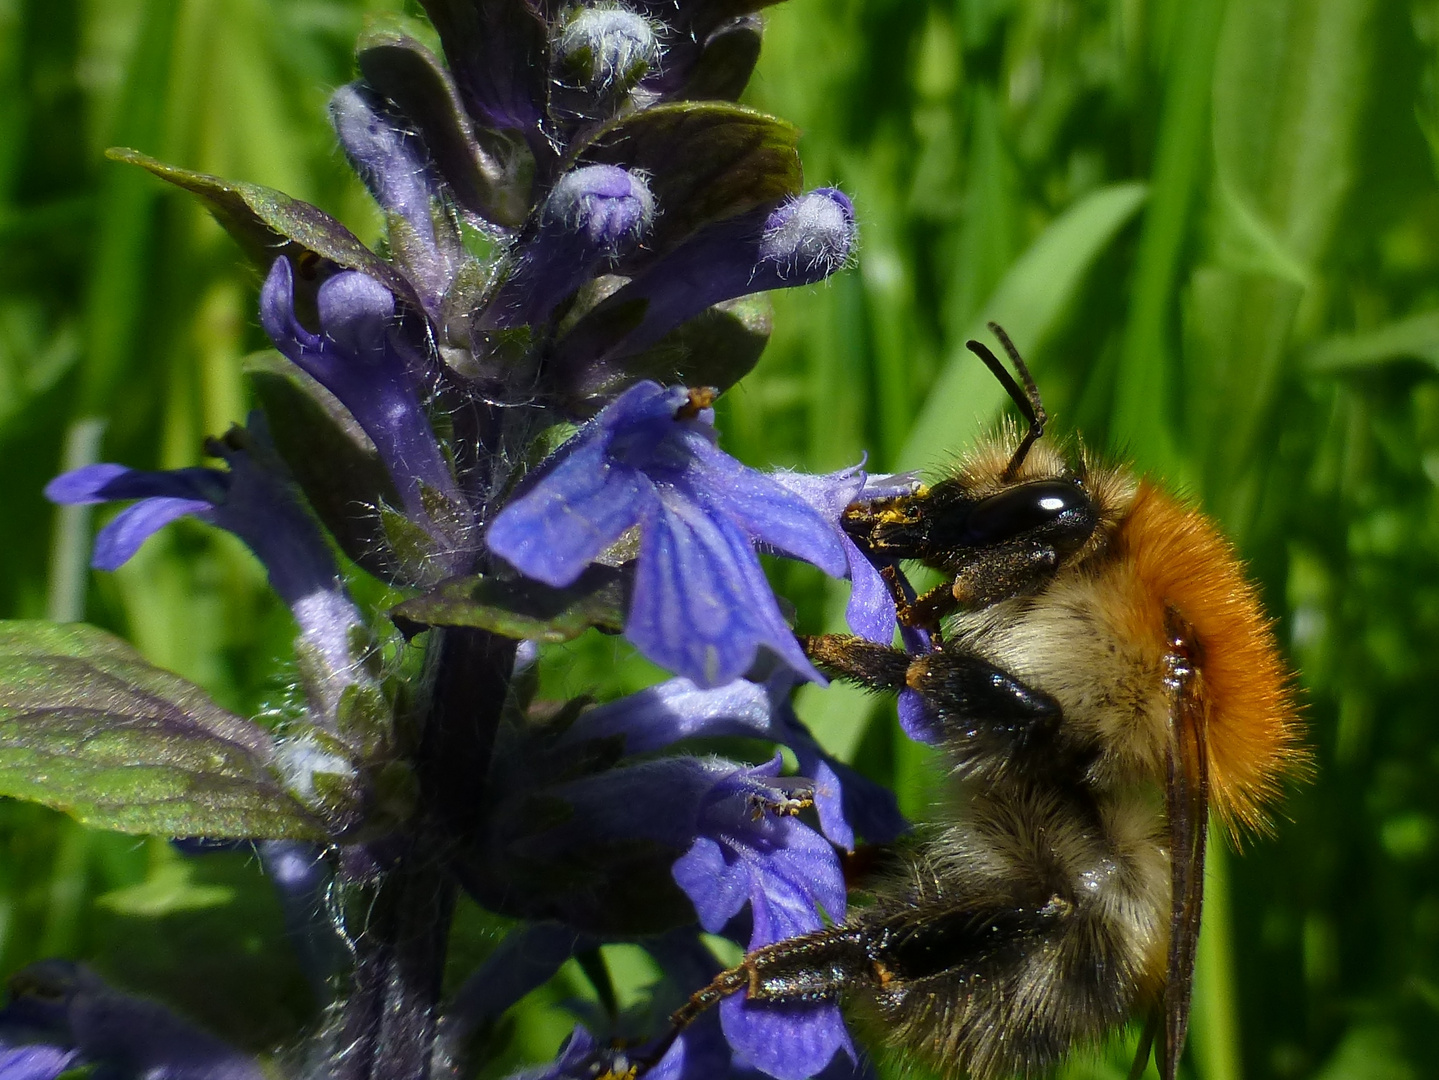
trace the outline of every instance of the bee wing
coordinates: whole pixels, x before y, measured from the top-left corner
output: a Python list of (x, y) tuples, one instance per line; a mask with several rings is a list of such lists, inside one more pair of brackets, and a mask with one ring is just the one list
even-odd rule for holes
[(1198, 696), (1197, 673), (1189, 662), (1176, 655), (1171, 666), (1170, 746), (1168, 755), (1167, 808), (1170, 837), (1172, 896), (1167, 974), (1162, 1000), (1157, 1064), (1163, 1080), (1174, 1080), (1187, 1033), (1193, 976), (1202, 907), (1209, 796), (1209, 775), (1204, 707)]

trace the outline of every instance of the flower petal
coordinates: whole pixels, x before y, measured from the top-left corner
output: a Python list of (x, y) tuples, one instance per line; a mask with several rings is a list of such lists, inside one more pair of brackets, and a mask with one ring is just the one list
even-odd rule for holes
[(846, 621), (854, 633), (868, 640), (887, 646), (892, 644), (897, 624), (896, 608), (892, 594), (880, 572), (848, 537), (842, 537), (842, 542), (847, 556), (851, 586), (851, 592), (846, 608)]
[(101, 530), (96, 537), (91, 564), (95, 569), (110, 571), (117, 569), (131, 558), (148, 538), (165, 525), (185, 515), (209, 516), (213, 506), (204, 500), (169, 497), (155, 497), (143, 499), (122, 511)]
[(751, 1005), (742, 992), (721, 1002), (719, 1008), (721, 1025), (727, 1039), (741, 1061), (779, 1080), (807, 1080), (818, 1075), (840, 1051), (852, 1058), (856, 1057), (853, 1044), (837, 1005), (828, 1002), (812, 1003), (766, 1003)]
[(50, 501), (62, 504), (93, 504), (107, 501), (160, 496), (214, 502), (224, 499), (230, 479), (219, 470), (197, 467), (160, 471), (136, 470), (114, 463), (98, 463), (67, 472), (53, 479), (45, 488), (45, 495)]
[(648, 510), (641, 524), (641, 545), (631, 608), (624, 633), (647, 658), (708, 688), (739, 678), (751, 666), (761, 645), (768, 647), (797, 672), (820, 683), (824, 680), (806, 657), (780, 615), (773, 593), (749, 544), (736, 525), (721, 514), (713, 515), (672, 494)]
[(0, 1048), (0, 1080), (54, 1080), (77, 1063), (78, 1052), (51, 1045), (33, 1044)]
[(768, 823), (774, 827), (766, 845), (739, 849), (750, 856), (753, 887), (751, 896), (753, 929), (749, 946), (751, 950), (787, 938), (821, 929), (823, 924), (816, 910), (816, 904), (835, 922), (843, 921), (846, 907), (846, 895), (842, 871), (834, 848), (819, 834), (792, 818), (781, 818)]
[(686, 478), (703, 502), (732, 516), (757, 540), (786, 555), (813, 563), (832, 577), (843, 577), (848, 566), (835, 529), (807, 502), (770, 477), (738, 462), (700, 437), (685, 433), (684, 442), (694, 461)]
[(576, 720), (563, 735), (564, 743), (622, 735), (626, 755), (648, 754), (685, 738), (727, 736), (773, 737), (773, 713), (767, 688), (742, 679), (704, 690), (685, 677), (675, 678), (588, 711)]
[[(906, 689), (899, 692), (897, 703), (898, 717), (902, 730), (913, 740), (933, 745), (942, 741), (942, 730), (938, 719), (916, 691)], [(932, 646), (929, 633), (925, 630), (900, 625), (901, 640), (908, 652), (915, 655), (921, 655), (932, 651)]]
[(614, 464), (607, 455), (606, 440), (596, 437), (573, 449), (539, 481), (499, 512), (486, 533), (486, 542), (491, 550), (525, 575), (555, 587), (565, 587), (578, 578), (590, 562), (640, 519), (644, 504), (654, 498), (651, 484), (638, 471)]
[(689, 851), (674, 862), (673, 873), (676, 882), (694, 904), (701, 927), (711, 933), (720, 933), (727, 923), (741, 911), (751, 898), (751, 880), (746, 868), (740, 865), (739, 857), (710, 837), (697, 837)]

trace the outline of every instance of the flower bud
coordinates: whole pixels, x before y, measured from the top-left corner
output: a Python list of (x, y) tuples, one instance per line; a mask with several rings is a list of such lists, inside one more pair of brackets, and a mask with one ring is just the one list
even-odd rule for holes
[(613, 165), (591, 165), (578, 168), (559, 178), (541, 209), (538, 233), (518, 252), (514, 271), (492, 300), (488, 321), (495, 326), (512, 327), (541, 322), (559, 302), (590, 278), (602, 264), (629, 252), (648, 231), (655, 214), (654, 200), (643, 177)]
[(809, 284), (822, 280), (843, 266), (853, 245), (856, 234), (853, 203), (836, 188), (818, 188), (787, 203), (770, 213), (759, 248), (759, 264), (787, 285)]
[(615, 258), (629, 250), (648, 229), (654, 213), (654, 200), (642, 177), (613, 165), (590, 165), (571, 171), (558, 181), (544, 204), (541, 219), (542, 229), (554, 233), (582, 236), (600, 257)]
[(580, 90), (596, 100), (626, 92), (658, 64), (660, 49), (655, 30), (647, 20), (633, 12), (617, 8), (583, 8), (573, 15), (562, 28), (555, 44), (556, 75), (563, 86)]
[(403, 217), (419, 233), (433, 243), (430, 203), (433, 184), (426, 167), (426, 152), (419, 142), (389, 110), (381, 97), (361, 82), (341, 86), (332, 96), (329, 106), (331, 121), (344, 151), (383, 209)]
[[(597, 323), (628, 305), (643, 303), (641, 324), (604, 350), (604, 362), (638, 353), (661, 339), (665, 334), (714, 304), (763, 291), (815, 284), (844, 266), (857, 236), (852, 202), (835, 188), (819, 188), (794, 198), (767, 212), (762, 209), (706, 226), (665, 255), (649, 263), (642, 272), (585, 317)], [(589, 343), (579, 331), (571, 335), (579, 347), (572, 353), (562, 341), (556, 366), (570, 365), (576, 371), (595, 360), (583, 354)]]

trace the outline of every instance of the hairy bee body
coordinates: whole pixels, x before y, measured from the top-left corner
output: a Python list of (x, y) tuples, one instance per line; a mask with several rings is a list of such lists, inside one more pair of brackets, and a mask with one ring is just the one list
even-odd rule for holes
[(1100, 799), (1015, 783), (1003, 793), (970, 792), (957, 823), (933, 830), (905, 857), (905, 872), (880, 886), (873, 906), (859, 910), (848, 926), (863, 932), (871, 971), (868, 978), (851, 979), (845, 992), (881, 1043), (889, 1043), (950, 1071), (978, 1078), (1035, 1075), (1052, 1067), (1076, 1046), (1092, 1043), (1159, 998), (1168, 933), (1169, 865), (1156, 830), (1154, 800), (1140, 795)]
[(744, 992), (752, 1003), (847, 1000), (881, 1041), (916, 1054), (949, 1073), (980, 1080), (1042, 1075), (1077, 1046), (1096, 1042), (1133, 1017), (1145, 1021), (1163, 1080), (1174, 1080), (1185, 1039), (1202, 897), (1205, 845), (1211, 811), (1229, 831), (1263, 831), (1283, 780), (1307, 769), (1287, 672), (1258, 598), (1229, 544), (1205, 516), (1134, 473), (1038, 442), (1047, 418), (1027, 370), (1001, 330), (993, 326), (1025, 385), (1021, 388), (986, 347), (970, 342), (1030, 422), (1026, 433), (1008, 427), (969, 455), (953, 475), (919, 491), (848, 508), (845, 529), (878, 562), (913, 560), (945, 573), (945, 584), (914, 600), (892, 576), (902, 621), (934, 631), (934, 648), (919, 655), (841, 634), (804, 639), (805, 650), (821, 668), (877, 691), (917, 693), (951, 767), (941, 820), (918, 831), (840, 925), (754, 950), (674, 1014), (675, 1031), (725, 995)]
[[(998, 480), (1018, 437), (1011, 431), (982, 447), (957, 474), (922, 493), (866, 508), (856, 529), (875, 551), (920, 556), (954, 575), (941, 645), (919, 657), (846, 638), (810, 638), (808, 650), (824, 667), (876, 689), (916, 690), (933, 716), (951, 771), (942, 824), (928, 826), (840, 927), (753, 953), (746, 961), (751, 1000), (845, 997), (882, 1040), (974, 1080), (1043, 1074), (1077, 1046), (1095, 1042), (1133, 1017), (1159, 1017), (1179, 967), (1184, 1007), (1197, 927), (1205, 819), (1210, 803), (1226, 824), (1263, 827), (1262, 811), (1296, 754), (1293, 707), (1268, 621), (1228, 544), (1204, 516), (1124, 469), (1069, 463), (1049, 446), (1034, 446), (1015, 475)], [(1202, 751), (1187, 790), (1175, 774), (1185, 724)], [(1026, 500), (1061, 507), (1036, 525)], [(943, 547), (964, 520), (966, 543)]]

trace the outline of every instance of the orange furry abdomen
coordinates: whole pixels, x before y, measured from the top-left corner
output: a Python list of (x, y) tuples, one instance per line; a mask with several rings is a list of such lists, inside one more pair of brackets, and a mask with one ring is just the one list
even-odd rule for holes
[[(1309, 759), (1299, 740), (1300, 729), (1289, 670), (1280, 657), (1272, 626), (1232, 547), (1205, 515), (1179, 502), (1147, 481), (1142, 481), (1116, 538), (1124, 548), (1120, 558), (1139, 592), (1173, 610), (1192, 628), (1201, 695), (1205, 710), (1212, 808), (1232, 833), (1236, 827), (1267, 831), (1266, 807), (1278, 797), (1284, 777), (1305, 771)], [(1137, 636), (1152, 636), (1155, 626), (1130, 627)], [(1136, 607), (1152, 620), (1156, 609), (1153, 602)]]

